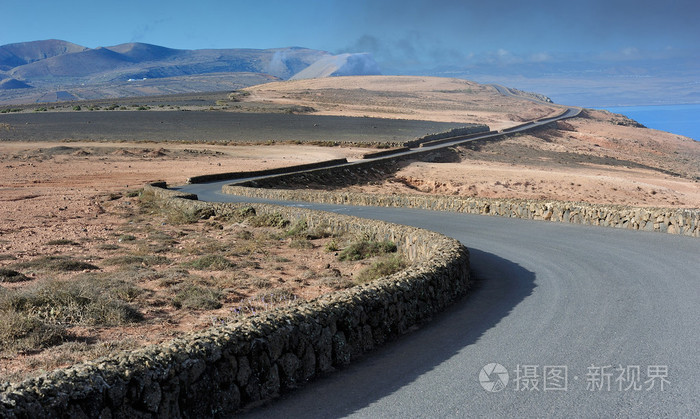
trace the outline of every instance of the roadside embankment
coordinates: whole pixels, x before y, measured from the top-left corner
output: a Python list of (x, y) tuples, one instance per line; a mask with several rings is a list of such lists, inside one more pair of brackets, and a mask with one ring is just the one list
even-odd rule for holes
[[(123, 352), (49, 373), (17, 384), (0, 383), (0, 418), (92, 417), (196, 417), (227, 416), (243, 408), (269, 400), (314, 378), (346, 365), (364, 353), (426, 321), (466, 292), (470, 286), (468, 251), (457, 241), (433, 232), (410, 227), (305, 209), (262, 204), (254, 204), (257, 214), (279, 214), (293, 222), (303, 220), (311, 227), (322, 225), (336, 232), (350, 231), (377, 240), (390, 240), (397, 244), (398, 251), (412, 264), (404, 270), (384, 278), (298, 304), (257, 315), (232, 323), (131, 352)], [(203, 218), (238, 211), (250, 204), (207, 203), (196, 200), (196, 196), (163, 189), (164, 183), (145, 187), (167, 204)]]
[(333, 191), (276, 189), (249, 187), (237, 185), (225, 185), (222, 189), (224, 193), (267, 199), (301, 201), (337, 204), (415, 208), (442, 211), (447, 211), (525, 219), (610, 227), (635, 230), (651, 231), (696, 237), (700, 237), (700, 209), (652, 208), (570, 202), (483, 198), (431, 195), (389, 195)]
[(232, 172), (193, 176), (187, 179), (187, 184), (195, 184), (227, 180), (232, 180), (250, 177), (265, 176), (292, 173), (292, 172), (315, 169), (329, 167), (347, 163), (347, 159), (342, 158), (300, 165), (263, 170), (242, 172)]

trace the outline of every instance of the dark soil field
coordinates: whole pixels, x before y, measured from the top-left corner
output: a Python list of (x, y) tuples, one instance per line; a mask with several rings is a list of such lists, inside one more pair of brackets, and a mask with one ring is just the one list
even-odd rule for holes
[(82, 110), (58, 112), (30, 112), (11, 113), (0, 115), (0, 141), (61, 141), (68, 140), (83, 141), (177, 141), (200, 142), (247, 142), (262, 143), (270, 141), (380, 143), (401, 143), (430, 133), (443, 132), (466, 124), (425, 121), (376, 118), (264, 113), (244, 113), (217, 111), (159, 111), (155, 110), (103, 111)]

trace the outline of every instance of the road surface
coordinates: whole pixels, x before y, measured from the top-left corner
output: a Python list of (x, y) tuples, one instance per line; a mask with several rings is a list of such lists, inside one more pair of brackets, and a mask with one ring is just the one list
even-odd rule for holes
[[(456, 238), (470, 248), (473, 271), (479, 286), (469, 295), (420, 329), (367, 355), (349, 367), (311, 383), (262, 408), (249, 412), (251, 417), (272, 418), (309, 417), (504, 417), (508, 416), (637, 417), (700, 417), (700, 239), (663, 234), (473, 215), (405, 209), (287, 203), (426, 228)], [(198, 194), (203, 201), (262, 201), (220, 194), (220, 184), (187, 185), (180, 189)], [(500, 392), (489, 391), (498, 383), (506, 384)], [(494, 369), (494, 362), (504, 367)]]

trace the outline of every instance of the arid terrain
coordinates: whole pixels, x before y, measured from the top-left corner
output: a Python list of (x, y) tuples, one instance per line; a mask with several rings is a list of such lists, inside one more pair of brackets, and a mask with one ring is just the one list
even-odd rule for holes
[[(191, 123), (199, 137), (170, 141), (158, 132), (158, 126), (130, 127), (126, 138), (86, 141), (45, 131), (45, 137), (0, 142), (0, 270), (0, 311), (26, 330), (40, 330), (46, 340), (26, 347), (5, 344), (0, 351), (0, 380), (11, 379), (122, 348), (127, 349), (234, 318), (248, 308), (259, 309), (332, 291), (351, 284), (374, 260), (340, 261), (337, 254), (359, 239), (352, 237), (331, 238), (290, 225), (279, 227), (273, 222), (255, 222), (251, 213), (234, 220), (177, 218), (137, 192), (145, 182), (161, 180), (180, 185), (191, 175), (263, 169), (339, 158), (358, 159), (372, 148), (317, 146), (286, 143), (247, 145), (225, 142), (227, 130), (215, 127), (222, 140), (206, 141), (208, 125)], [(385, 179), (347, 188), (378, 193), (412, 193), (579, 201), (667, 207), (700, 207), (700, 141), (643, 128), (618, 115), (586, 110), (582, 116), (533, 133), (514, 135), (496, 142), (460, 147), (446, 153), (442, 159), (405, 163)], [(401, 134), (402, 141), (431, 132), (436, 127), (480, 122), (498, 129), (562, 112), (559, 106), (533, 102), (533, 96), (504, 97), (492, 87), (460, 80), (429, 78), (372, 76), (283, 82), (257, 86), (202, 104), (188, 102), (188, 116), (214, 114), (235, 116), (237, 112), (309, 107), (311, 115), (357, 117), (342, 132), (349, 143), (371, 142), (365, 134), (352, 137), (352, 123), (362, 120), (380, 121), (386, 129), (408, 121), (425, 121), (422, 134)], [(87, 299), (96, 283), (123, 304), (116, 319), (98, 322), (69, 313), (47, 312), (44, 305), (23, 312), (17, 295), (59, 294), (55, 281), (79, 284)], [(0, 115), (0, 138), (30, 131), (16, 125), (19, 118), (31, 122), (51, 113), (31, 109)], [(177, 109), (116, 110), (72, 111), (72, 106), (55, 114), (86, 115), (108, 121), (109, 115), (138, 113), (154, 120), (166, 113), (177, 118)], [(274, 113), (267, 113), (262, 127), (284, 137), (288, 125), (274, 126)], [(1, 327), (2, 339), (21, 341), (27, 337)], [(202, 298), (190, 303), (183, 299), (188, 293)], [(218, 256), (218, 260), (203, 260), (206, 255)], [(252, 130), (248, 142), (256, 143)]]
[[(188, 219), (158, 210), (137, 192), (146, 181), (164, 180), (171, 184), (181, 184), (192, 174), (286, 166), (342, 157), (358, 157), (363, 149), (302, 146), (239, 146), (235, 147), (167, 144), (148, 147), (136, 144), (72, 143), (0, 143), (0, 205), (3, 214), (0, 224), (0, 341), (0, 380), (11, 380), (118, 349), (127, 349), (172, 338), (177, 333), (200, 329), (258, 311), (351, 286), (359, 273), (370, 266), (373, 260), (341, 261), (337, 255), (358, 238), (350, 237), (327, 237), (321, 232), (301, 231), (298, 226), (256, 222), (254, 216), (236, 220)], [(93, 318), (88, 315), (92, 308), (79, 306), (80, 298), (99, 301), (96, 291), (123, 305)], [(43, 319), (42, 326), (28, 322), (34, 316)]]
[[(581, 201), (597, 203), (614, 203), (641, 206), (682, 207), (700, 207), (700, 143), (686, 137), (644, 128), (624, 117), (603, 111), (586, 110), (580, 117), (556, 124), (556, 128), (543, 129), (534, 133), (514, 135), (504, 140), (483, 145), (459, 147), (445, 162), (413, 162), (379, 183), (352, 186), (348, 189), (380, 193), (423, 193), (508, 198)], [(270, 83), (245, 89), (251, 94), (245, 100), (282, 104), (296, 104), (313, 107), (323, 114), (471, 122), (485, 123), (495, 130), (514, 125), (524, 120), (546, 117), (561, 111), (556, 105), (531, 102), (532, 96), (525, 95), (522, 99), (502, 97), (493, 87), (456, 79), (399, 77), (357, 77)]]

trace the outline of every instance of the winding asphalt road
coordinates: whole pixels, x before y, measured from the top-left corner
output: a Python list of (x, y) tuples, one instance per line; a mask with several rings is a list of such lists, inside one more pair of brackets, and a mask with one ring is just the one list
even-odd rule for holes
[[(439, 232), (458, 239), (470, 249), (473, 272), (479, 285), (472, 293), (420, 329), (369, 354), (347, 368), (316, 381), (262, 408), (249, 412), (251, 417), (278, 418), (303, 417), (545, 417), (700, 417), (700, 239), (662, 234), (483, 216), (405, 209), (285, 203), (416, 226)], [(178, 189), (198, 194), (200, 199), (210, 201), (263, 201), (219, 193), (222, 183), (188, 185)], [(480, 377), (487, 387), (500, 377), (504, 383), (507, 374), (509, 381), (503, 390), (491, 393), (481, 386)], [(479, 374), (490, 363), (502, 364), (505, 374)]]

